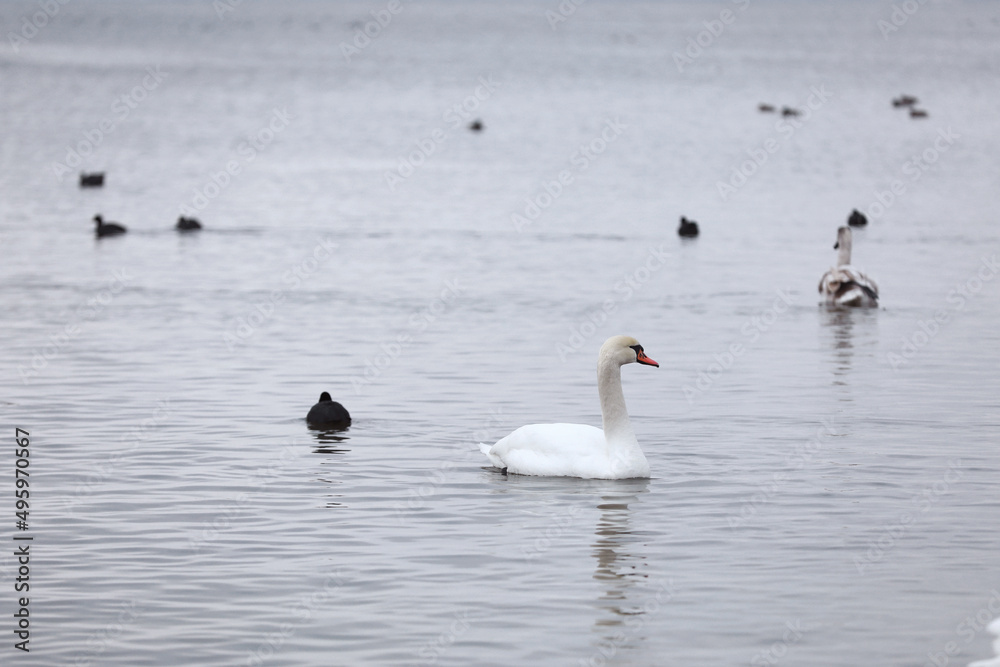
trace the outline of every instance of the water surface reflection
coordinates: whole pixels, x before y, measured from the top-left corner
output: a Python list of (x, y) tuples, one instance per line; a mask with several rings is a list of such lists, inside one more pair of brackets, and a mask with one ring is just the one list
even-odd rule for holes
[(598, 507), (600, 514), (596, 527), (592, 553), (596, 560), (594, 579), (601, 584), (601, 593), (596, 606), (604, 612), (596, 615), (593, 627), (596, 650), (589, 663), (601, 664), (623, 649), (634, 650), (640, 646), (646, 635), (643, 631), (646, 614), (655, 613), (670, 596), (669, 586), (664, 582), (651, 581), (646, 570), (646, 557), (640, 551), (640, 539), (633, 531), (631, 524), (632, 506), (638, 504), (640, 497), (648, 492), (649, 479), (605, 481)]
[(350, 439), (348, 435), (344, 435), (349, 428), (328, 429), (328, 428), (323, 429), (310, 427), (310, 433), (317, 442), (317, 446), (313, 450), (314, 453), (321, 454), (343, 454), (351, 451), (347, 447), (341, 444)]

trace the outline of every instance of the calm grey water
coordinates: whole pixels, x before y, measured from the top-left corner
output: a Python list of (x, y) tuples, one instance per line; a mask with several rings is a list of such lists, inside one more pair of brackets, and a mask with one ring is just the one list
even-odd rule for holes
[[(2, 427), (31, 432), (31, 652), (15, 650), (13, 450), (6, 450), (1, 662), (46, 665), (962, 665), (994, 655), (986, 623), (999, 615), (1000, 301), (997, 297), (1000, 11), (993, 3), (927, 3), (894, 18), (890, 3), (586, 3), (557, 23), (558, 2), (392, 3), (391, 21), (356, 53), (344, 50), (390, 3), (71, 2), (27, 39), (10, 40), (43, 5), (18, 1), (0, 6), (0, 146), (0, 354)], [(622, 380), (635, 428), (652, 466), (652, 480), (614, 481), (505, 477), (490, 469), (476, 447), (528, 422), (600, 423), (593, 364), (601, 341), (618, 332), (636, 336), (661, 368), (625, 367)], [(869, 228), (855, 232), (854, 260), (880, 283), (883, 306), (876, 310), (832, 312), (819, 307), (815, 284), (834, 259), (836, 229), (854, 206), (872, 214)], [(303, 417), (324, 389), (347, 406), (355, 421), (346, 433), (312, 433)], [(130, 227), (125, 237), (94, 240), (90, 217), (99, 212)], [(916, 94), (930, 117), (914, 121), (888, 102), (901, 93)], [(809, 110), (795, 125), (756, 111), (759, 101)], [(203, 233), (181, 237), (171, 227), (184, 206), (205, 223)], [(681, 213), (701, 222), (702, 237), (683, 243), (674, 233)], [(80, 170), (108, 170), (104, 189), (78, 190)], [(473, 117), (484, 119), (484, 133), (464, 129)]]

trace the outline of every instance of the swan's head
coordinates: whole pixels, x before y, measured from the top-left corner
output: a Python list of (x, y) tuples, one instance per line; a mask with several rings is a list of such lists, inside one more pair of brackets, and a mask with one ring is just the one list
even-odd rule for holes
[(843, 246), (849, 248), (850, 248), (852, 239), (852, 233), (850, 227), (844, 226), (838, 227), (837, 241), (834, 246), (835, 251)]
[(332, 398), (330, 394), (326, 391), (322, 392), (319, 398), (319, 402), (331, 402)]
[(631, 363), (638, 363), (658, 367), (659, 365), (656, 361), (646, 355), (641, 344), (634, 338), (627, 336), (613, 336), (605, 341), (599, 353), (599, 363), (609, 360), (616, 362), (619, 366)]
[(103, 220), (102, 215), (98, 214), (93, 217), (94, 222), (99, 226), (103, 224)]

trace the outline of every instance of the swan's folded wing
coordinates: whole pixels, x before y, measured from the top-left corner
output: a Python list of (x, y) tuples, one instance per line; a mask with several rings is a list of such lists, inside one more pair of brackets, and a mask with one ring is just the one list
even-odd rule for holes
[(874, 299), (878, 299), (878, 287), (874, 280), (858, 268), (848, 265), (840, 267), (843, 272), (851, 281), (855, 283), (870, 297)]
[(492, 448), (495, 446), (483, 443), (479, 443), (479, 447), (482, 453), (485, 454), (492, 464), (496, 467), (502, 469), (506, 467), (505, 463), (499, 457), (492, 453)]
[(606, 442), (602, 430), (588, 425), (572, 424), (535, 424), (521, 427), (491, 446), (481, 444), (480, 448), (497, 468), (505, 468), (511, 473), (519, 474), (553, 476), (572, 476), (591, 477), (590, 470), (595, 464), (594, 457), (606, 457)]
[(836, 268), (832, 267), (826, 271), (821, 278), (818, 287), (818, 291), (823, 294), (831, 295), (837, 291), (841, 277)]

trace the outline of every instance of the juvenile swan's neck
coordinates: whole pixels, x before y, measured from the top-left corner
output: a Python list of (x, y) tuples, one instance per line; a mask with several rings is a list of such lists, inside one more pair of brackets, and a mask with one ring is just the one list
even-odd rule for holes
[(621, 366), (614, 359), (606, 358), (600, 358), (598, 364), (598, 388), (602, 412), (603, 426), (606, 440), (610, 447), (621, 446), (638, 446), (628, 415), (621, 383)]
[(851, 260), (852, 241), (850, 232), (848, 229), (845, 234), (843, 230), (838, 236), (838, 257), (837, 264), (838, 266), (849, 265)]

